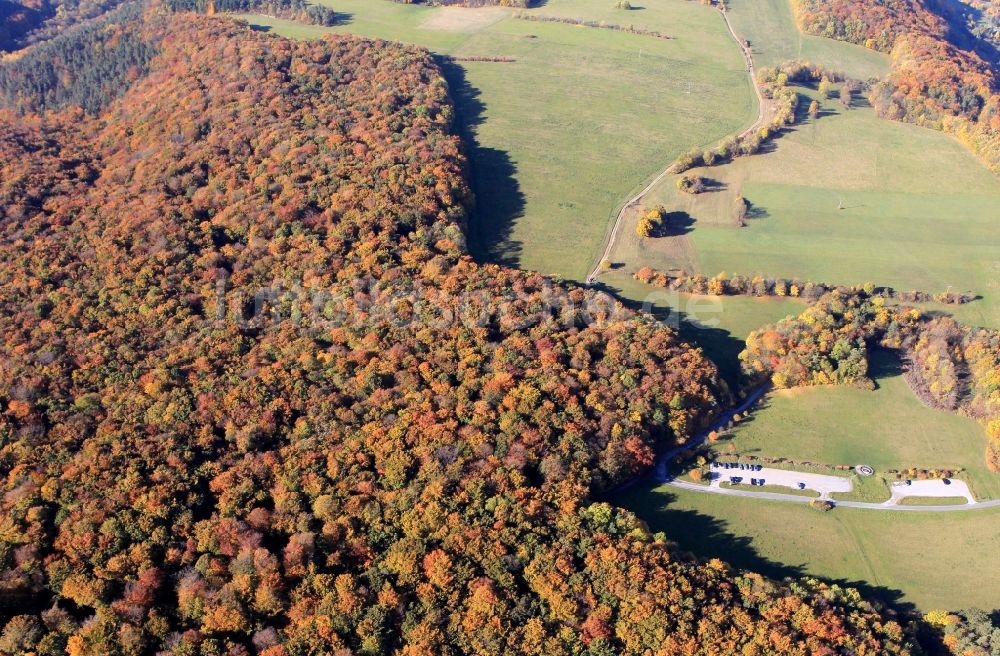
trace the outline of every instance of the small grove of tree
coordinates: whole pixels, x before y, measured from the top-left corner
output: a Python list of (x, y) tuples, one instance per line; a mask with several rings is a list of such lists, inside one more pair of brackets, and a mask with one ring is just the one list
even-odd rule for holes
[(666, 210), (661, 204), (643, 213), (637, 224), (636, 231), (637, 235), (644, 238), (651, 237), (661, 225), (666, 215)]
[(695, 194), (703, 192), (706, 187), (705, 179), (703, 177), (696, 174), (687, 174), (678, 178), (676, 185), (677, 184), (678, 189), (686, 193)]

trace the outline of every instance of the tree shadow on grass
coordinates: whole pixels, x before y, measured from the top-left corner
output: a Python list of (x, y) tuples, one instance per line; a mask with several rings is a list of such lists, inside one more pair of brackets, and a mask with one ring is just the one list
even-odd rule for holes
[(899, 353), (889, 349), (879, 348), (875, 348), (870, 351), (869, 356), (868, 376), (874, 381), (877, 390), (885, 380), (903, 375), (904, 369), (904, 365)]
[(341, 26), (348, 25), (352, 23), (354, 19), (354, 14), (352, 13), (341, 10), (336, 10), (333, 25), (336, 26)]
[[(793, 579), (811, 576), (801, 564), (777, 562), (760, 554), (750, 537), (740, 534), (739, 527), (731, 526), (729, 522), (697, 511), (674, 507), (678, 496), (662, 489), (654, 490), (653, 483), (642, 483), (612, 498), (611, 502), (628, 508), (644, 520), (652, 532), (662, 532), (683, 552), (694, 555), (701, 561), (717, 558), (739, 569), (755, 572), (776, 580)], [(818, 577), (830, 583), (859, 590), (865, 598), (878, 600), (896, 612), (911, 615), (917, 612), (916, 606), (902, 600), (903, 593), (899, 590), (883, 586), (872, 585), (864, 581)], [(806, 507), (801, 512), (810, 512)]]
[(759, 219), (768, 218), (770, 215), (766, 208), (755, 204), (749, 200), (745, 199), (747, 206), (747, 219)]
[(685, 235), (693, 231), (695, 222), (689, 213), (682, 211), (674, 211), (666, 213), (659, 223), (653, 229), (650, 235), (652, 237), (675, 237)]
[(437, 58), (448, 84), (456, 110), (456, 125), (470, 164), (470, 179), (475, 198), (475, 206), (471, 212), (467, 234), (470, 252), (477, 261), (490, 261), (513, 267), (519, 267), (522, 243), (511, 239), (513, 226), (524, 215), (525, 199), (516, 178), (517, 169), (507, 152), (481, 145), (476, 138), (476, 129), (484, 120), (485, 105), (480, 98), (480, 91), (468, 82), (465, 69), (461, 65), (444, 58)]

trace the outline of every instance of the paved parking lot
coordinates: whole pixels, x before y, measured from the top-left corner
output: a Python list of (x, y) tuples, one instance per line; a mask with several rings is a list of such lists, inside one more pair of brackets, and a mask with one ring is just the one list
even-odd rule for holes
[(800, 472), (764, 467), (759, 471), (732, 469), (725, 469), (717, 465), (711, 469), (711, 485), (719, 488), (722, 482), (728, 482), (732, 476), (743, 477), (741, 485), (749, 489), (754, 489), (750, 484), (751, 478), (763, 479), (766, 485), (771, 485), (787, 487), (793, 489), (800, 489), (800, 483), (805, 483), (805, 489), (813, 490), (819, 493), (821, 498), (827, 498), (832, 492), (850, 492), (853, 488), (851, 478), (807, 472)]
[(967, 485), (964, 481), (952, 480), (948, 484), (941, 480), (913, 480), (909, 486), (904, 483), (896, 483), (891, 486), (892, 496), (888, 504), (893, 505), (908, 496), (931, 497), (961, 497), (967, 499), (969, 503), (975, 503), (975, 499)]

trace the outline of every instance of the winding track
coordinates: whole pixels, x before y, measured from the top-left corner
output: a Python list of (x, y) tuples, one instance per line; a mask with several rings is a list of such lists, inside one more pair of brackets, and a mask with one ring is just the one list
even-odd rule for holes
[[(662, 179), (673, 172), (673, 163), (658, 175), (642, 190), (626, 202), (620, 210), (612, 227), (606, 248), (593, 269), (586, 279), (586, 284), (592, 284), (602, 270), (601, 263), (609, 258), (613, 249), (620, 226), (628, 210), (639, 203)], [(751, 50), (735, 33), (724, 7), (720, 7), (719, 11), (732, 38), (737, 44), (746, 61), (748, 75), (758, 100), (758, 115), (754, 123), (740, 134), (741, 138), (761, 127), (766, 120), (767, 106), (764, 96), (757, 82)]]

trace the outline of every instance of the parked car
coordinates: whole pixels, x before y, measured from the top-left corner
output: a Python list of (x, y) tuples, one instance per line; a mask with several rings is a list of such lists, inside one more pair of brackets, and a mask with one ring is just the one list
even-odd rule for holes
[(802, 490), (806, 489), (806, 485), (804, 482), (800, 482), (798, 483), (798, 487), (801, 491)]

